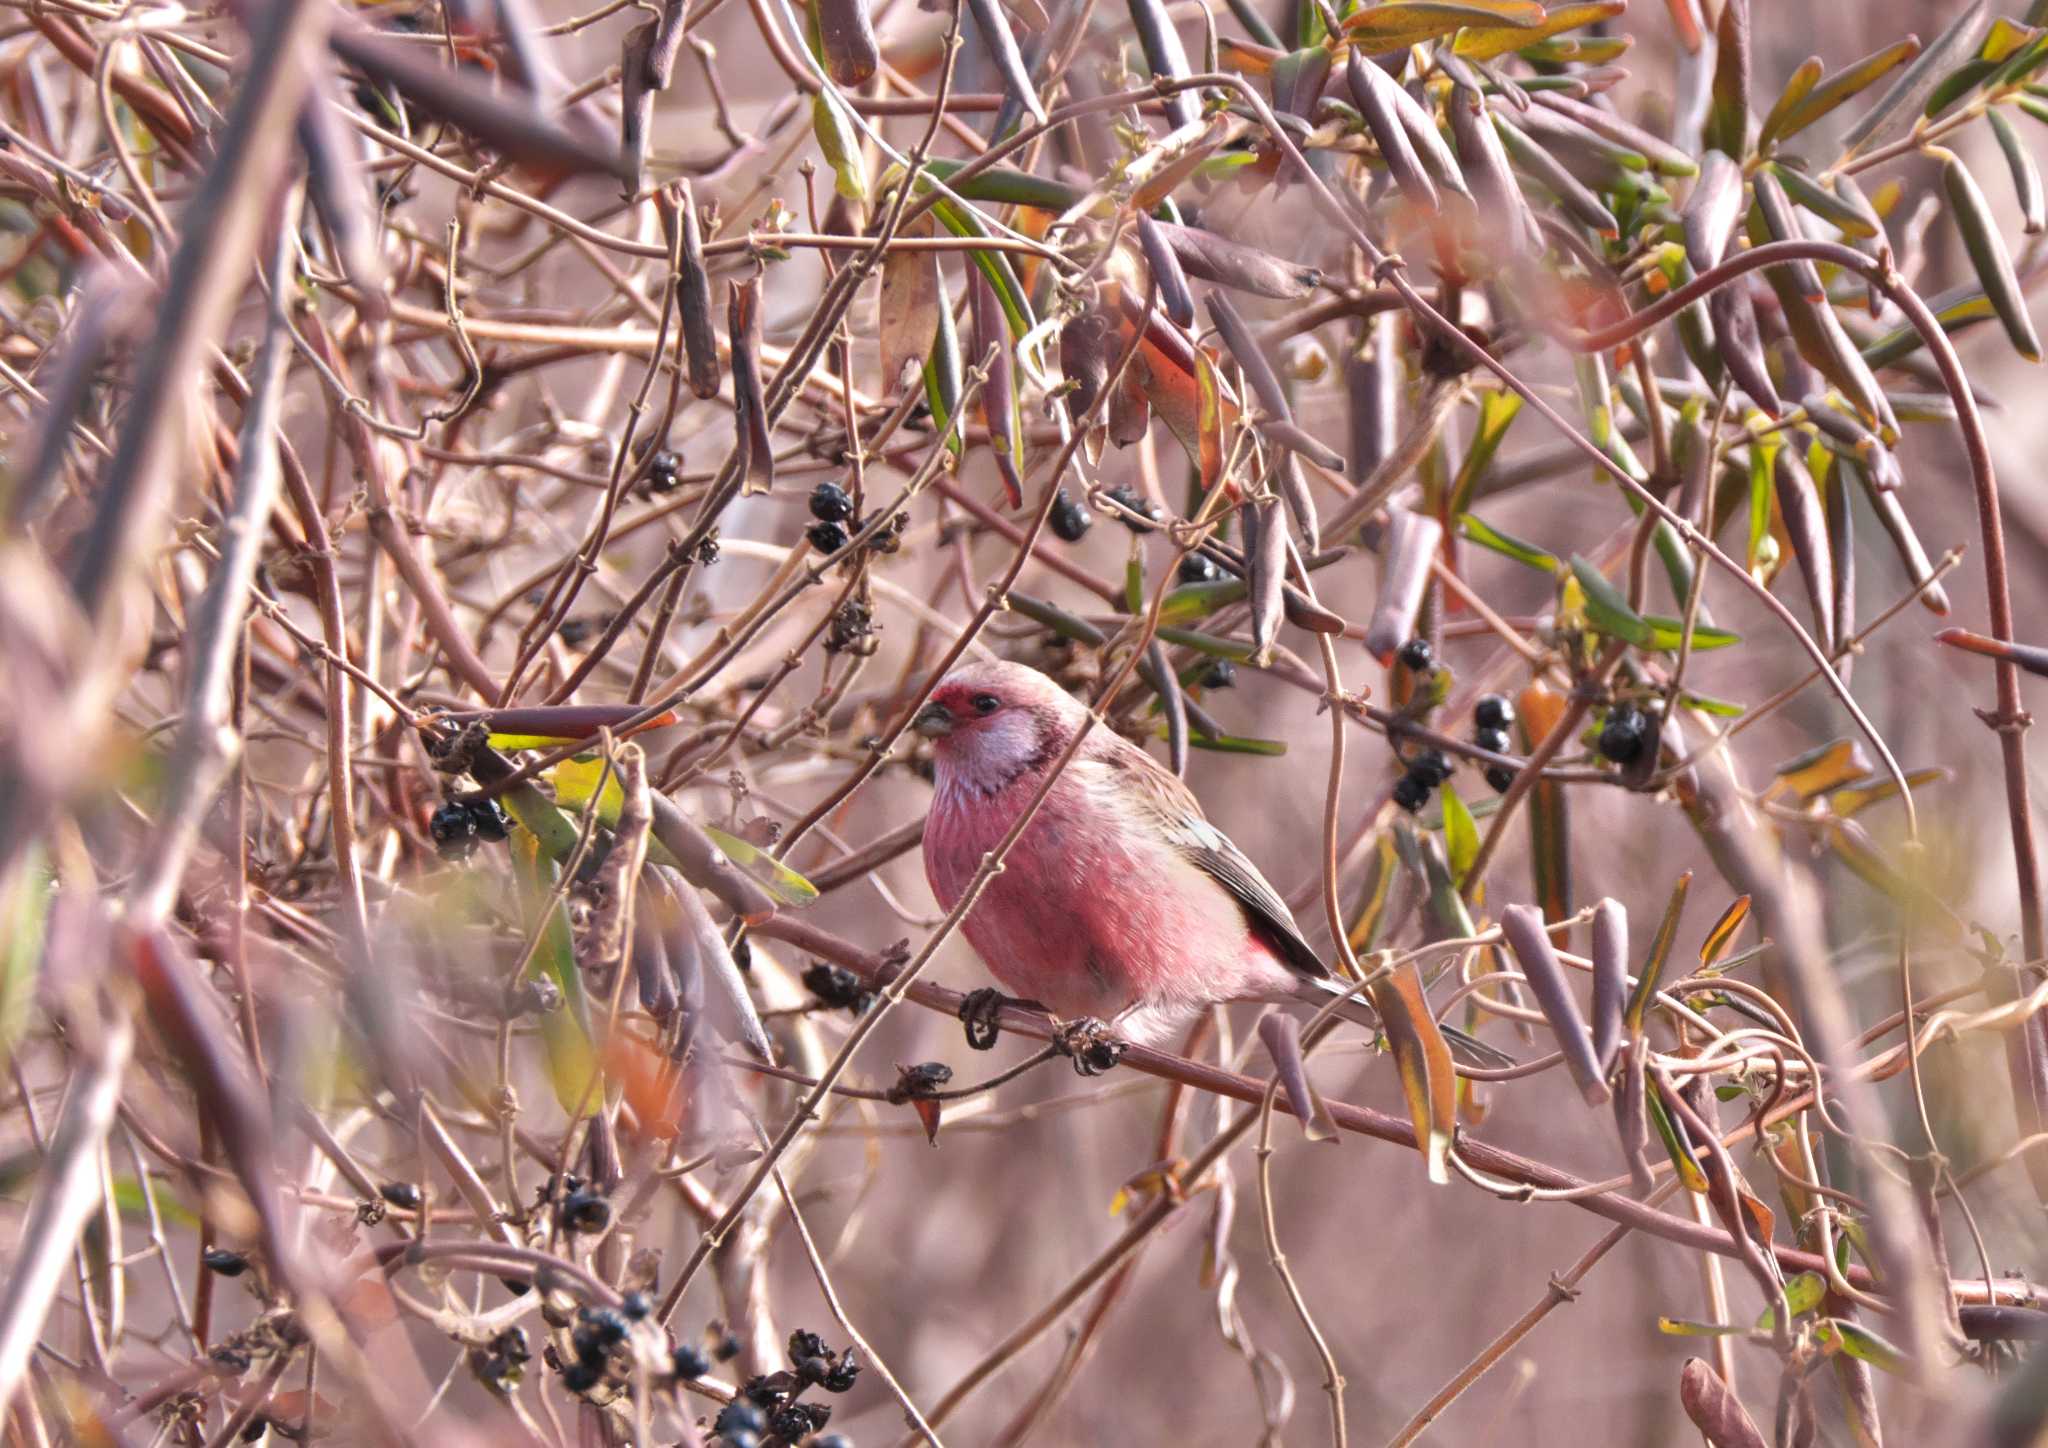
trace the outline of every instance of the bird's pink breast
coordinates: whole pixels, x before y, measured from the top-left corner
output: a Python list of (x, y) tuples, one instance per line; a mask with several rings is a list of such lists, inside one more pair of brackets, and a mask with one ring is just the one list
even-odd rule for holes
[[(1157, 1007), (1169, 1013), (1247, 993), (1248, 986), (1286, 973), (1266, 944), (1251, 933), (1243, 913), (1218, 884), (1156, 836), (1132, 828), (1110, 803), (1062, 777), (963, 923), (964, 933), (1006, 991), (1041, 1003), (1058, 1016), (1110, 1018), (1133, 1006)], [(949, 909), (960, 899), (987, 852), (997, 846), (1037, 788), (1038, 779), (1026, 775), (991, 796), (941, 785), (927, 822), (924, 851), (929, 882), (941, 903)]]

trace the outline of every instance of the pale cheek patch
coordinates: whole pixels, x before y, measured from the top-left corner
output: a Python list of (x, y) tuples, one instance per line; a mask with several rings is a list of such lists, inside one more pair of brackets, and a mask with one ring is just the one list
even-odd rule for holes
[(1026, 712), (1011, 710), (975, 728), (968, 748), (962, 751), (961, 768), (964, 783), (984, 792), (991, 792), (1007, 785), (1038, 750), (1038, 733), (1035, 721)]

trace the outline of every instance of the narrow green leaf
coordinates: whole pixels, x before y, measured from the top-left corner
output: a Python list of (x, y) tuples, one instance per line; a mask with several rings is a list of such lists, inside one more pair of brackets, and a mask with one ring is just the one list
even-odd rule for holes
[(1819, 83), (1824, 72), (1824, 64), (1819, 56), (1810, 56), (1796, 68), (1763, 122), (1758, 138), (1758, 149), (1767, 153), (1777, 138), (1786, 133), (1791, 118)]
[(1649, 1116), (1683, 1185), (1695, 1194), (1704, 1195), (1709, 1191), (1709, 1180), (1688, 1142), (1668, 1114), (1656, 1089), (1648, 1089), (1645, 1096)]
[(1460, 533), (1469, 540), (1533, 568), (1555, 575), (1561, 571), (1562, 565), (1556, 556), (1534, 545), (1489, 525), (1474, 514), (1464, 513), (1457, 516)]
[[(1214, 752), (1271, 757), (1283, 756), (1289, 751), (1285, 741), (1226, 735), (1209, 737), (1192, 730), (1188, 742), (1193, 747)], [(1162, 725), (1159, 737), (1165, 737)]]
[(1987, 115), (2010, 172), (2023, 220), (2023, 232), (2035, 236), (2048, 228), (2048, 201), (2044, 201), (2043, 183), (2038, 168), (2029, 148), (2002, 110), (1993, 108)]
[[(1827, 1280), (1821, 1273), (1807, 1270), (1785, 1281), (1782, 1291), (1788, 1309), (1795, 1318), (1815, 1310), (1823, 1303), (1828, 1291)], [(1755, 1325), (1755, 1330), (1761, 1332), (1774, 1332), (1776, 1323), (1776, 1303), (1765, 1308)]]
[(1703, 135), (1704, 144), (1738, 158), (1747, 155), (1750, 96), (1751, 27), (1749, 0), (1724, 0), (1717, 26), (1716, 66), (1711, 85), (1712, 102)]
[(1888, 140), (1899, 123), (1908, 121), (1943, 76), (1974, 52), (1977, 34), (1985, 12), (1984, 0), (1975, 0), (1901, 73), (1891, 87), (1843, 138), (1843, 154), (1848, 157), (1868, 145)]
[(1658, 1321), (1659, 1331), (1667, 1335), (1690, 1337), (1715, 1337), (1737, 1335), (1745, 1331), (1741, 1326), (1732, 1324), (1718, 1324), (1659, 1316)]
[(2026, 298), (1986, 199), (1960, 158), (1940, 148), (1930, 148), (1941, 153), (1943, 188), (1979, 281), (1998, 316), (2014, 349), (2028, 361), (2040, 361), (2041, 352), (2039, 340), (2028, 312)]
[(1905, 1354), (1877, 1334), (1859, 1324), (1842, 1319), (1822, 1320), (1816, 1327), (1816, 1335), (1824, 1347), (1836, 1349), (1889, 1373), (1905, 1375), (1910, 1373), (1911, 1363)]
[(1570, 561), (1571, 571), (1584, 595), (1586, 617), (1599, 632), (1639, 647), (1652, 647), (1654, 636), (1653, 627), (1630, 607), (1626, 598), (1589, 560), (1575, 554)]
[(1771, 132), (1772, 140), (1783, 140), (1819, 120), (1841, 105), (1857, 96), (1900, 64), (1911, 59), (1921, 51), (1917, 37), (1910, 37), (1887, 46), (1827, 77), (1791, 107)]
[(1346, 35), (1353, 43), (1370, 52), (1379, 53), (1425, 43), (1465, 27), (1508, 28), (1521, 33), (1537, 30), (1545, 20), (1544, 6), (1531, 0), (1390, 0), (1354, 12), (1343, 22)]
[(1824, 219), (1847, 235), (1859, 239), (1878, 235), (1882, 222), (1866, 204), (1859, 206), (1840, 196), (1797, 167), (1775, 162), (1768, 168), (1784, 187), (1794, 202)]
[(1447, 782), (1440, 790), (1445, 850), (1453, 883), (1461, 887), (1482, 845), (1474, 816), (1453, 788)]
[(1624, 1013), (1624, 1020), (1631, 1039), (1640, 1034), (1647, 1009), (1654, 997), (1662, 974), (1675, 940), (1676, 930), (1683, 912), (1692, 879), (1692, 872), (1686, 871), (1677, 879), (1635, 987)]
[[(1626, 10), (1626, 0), (1593, 0), (1593, 3), (1569, 3), (1550, 6), (1535, 24), (1509, 26), (1472, 24), (1458, 35), (1453, 47), (1455, 54), (1464, 58), (1482, 61), (1491, 60), (1514, 51), (1524, 51), (1553, 40), (1569, 31), (1617, 17)], [(1525, 89), (1537, 89), (1524, 78)]]
[[(1981, 288), (1966, 285), (1939, 293), (1926, 303), (1945, 333), (1955, 333), (1991, 319), (1996, 312), (1988, 296)], [(1890, 366), (1920, 349), (1924, 344), (1918, 330), (1909, 322), (1864, 347), (1861, 352), (1865, 363), (1874, 369)]]
[(720, 851), (785, 905), (799, 908), (817, 899), (819, 892), (805, 877), (747, 841), (701, 821), (700, 826)]

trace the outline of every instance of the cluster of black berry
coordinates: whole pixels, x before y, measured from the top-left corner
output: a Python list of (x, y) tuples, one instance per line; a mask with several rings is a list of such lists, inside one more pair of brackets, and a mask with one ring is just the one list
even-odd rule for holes
[(572, 1393), (586, 1393), (603, 1381), (615, 1349), (626, 1341), (631, 1329), (626, 1314), (618, 1309), (586, 1306), (580, 1310), (571, 1338), (575, 1361), (562, 1367), (563, 1384)]
[(1063, 541), (1071, 543), (1080, 541), (1092, 525), (1093, 516), (1084, 504), (1077, 500), (1064, 489), (1060, 489), (1056, 495), (1048, 520), (1052, 532)]
[(803, 985), (826, 1007), (846, 1010), (856, 1016), (864, 1014), (873, 1001), (874, 995), (854, 973), (844, 968), (820, 961), (807, 968), (801, 977)]
[[(1515, 712), (1509, 700), (1501, 694), (1486, 694), (1477, 701), (1474, 708), (1474, 744), (1498, 755), (1510, 752), (1512, 742), (1509, 732), (1515, 720)], [(1485, 777), (1489, 785), (1498, 793), (1504, 793), (1512, 786), (1517, 772), (1505, 766), (1493, 765), (1486, 768)]]
[(815, 487), (809, 498), (809, 509), (814, 521), (807, 530), (807, 537), (814, 548), (822, 554), (831, 555), (845, 548), (849, 539), (849, 523), (856, 527), (854, 503), (850, 494), (838, 483), (824, 482)]
[(481, 842), (502, 842), (508, 838), (507, 820), (494, 800), (452, 800), (435, 810), (429, 821), (430, 834), (442, 858), (459, 861), (468, 858)]
[(1123, 484), (1110, 490), (1105, 496), (1120, 508), (1119, 520), (1133, 533), (1141, 536), (1155, 530), (1146, 523), (1157, 526), (1165, 521), (1165, 513), (1158, 506), (1142, 496), (1131, 485)]
[(644, 481), (644, 491), (652, 496), (671, 492), (680, 485), (682, 459), (677, 453), (667, 450), (659, 450), (650, 459)]
[(1452, 767), (1442, 752), (1433, 748), (1422, 748), (1409, 757), (1406, 772), (1394, 785), (1393, 800), (1410, 814), (1419, 812), (1435, 789), (1451, 777)]
[(509, 1391), (517, 1386), (531, 1354), (526, 1333), (522, 1327), (513, 1325), (498, 1333), (486, 1346), (471, 1350), (474, 1370), (481, 1380), (500, 1391)]
[(803, 1401), (801, 1395), (815, 1387), (836, 1395), (852, 1390), (861, 1371), (851, 1348), (839, 1353), (829, 1349), (818, 1334), (801, 1330), (792, 1334), (787, 1345), (792, 1368), (753, 1378), (743, 1385), (738, 1396), (722, 1410), (713, 1424), (719, 1448), (759, 1448), (773, 1440), (790, 1445), (805, 1443), (811, 1448), (852, 1448), (851, 1442), (841, 1435), (818, 1437), (833, 1413), (829, 1404)]
[(1608, 709), (1597, 739), (1597, 747), (1600, 754), (1609, 760), (1625, 766), (1637, 762), (1654, 739), (1654, 724), (1650, 717), (1633, 702), (1620, 701)]

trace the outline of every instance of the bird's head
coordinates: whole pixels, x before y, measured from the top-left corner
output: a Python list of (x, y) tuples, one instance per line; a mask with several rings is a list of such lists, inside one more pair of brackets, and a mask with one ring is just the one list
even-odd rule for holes
[(1043, 673), (1018, 663), (976, 662), (960, 666), (942, 680), (913, 722), (919, 733), (933, 740), (940, 766), (964, 784), (983, 789), (1000, 788), (1021, 773), (1042, 768), (1065, 748), (1086, 709)]

